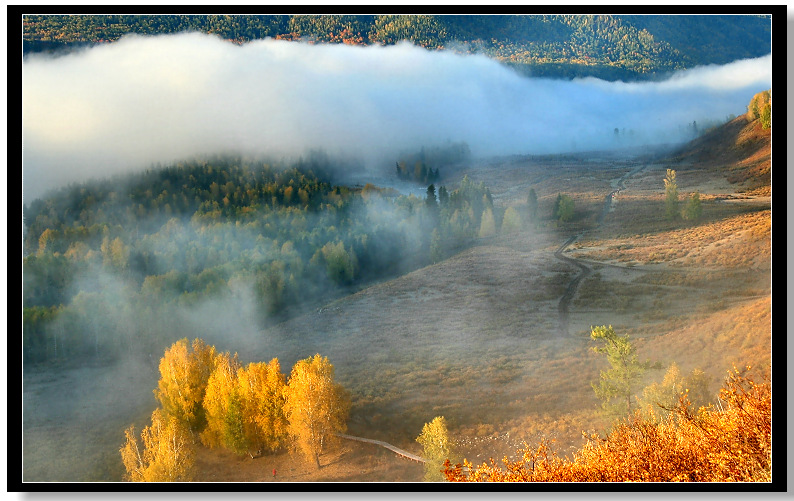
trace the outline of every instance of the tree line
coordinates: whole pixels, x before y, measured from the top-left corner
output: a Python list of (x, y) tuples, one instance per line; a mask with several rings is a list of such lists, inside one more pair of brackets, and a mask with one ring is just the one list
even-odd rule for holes
[(113, 42), (128, 32), (146, 35), (192, 31), (214, 34), (237, 43), (266, 38), (361, 45), (376, 44), (394, 44), (404, 39), (431, 50), (447, 49), (470, 53), (481, 53), (517, 68), (523, 73), (562, 78), (593, 76), (610, 80), (625, 79), (645, 79), (671, 71), (706, 64), (723, 64), (737, 59), (762, 56), (770, 52), (771, 21), (768, 16), (560, 15), (186, 15), (26, 15), (23, 19), (23, 48), (27, 51), (51, 50), (68, 45)]
[(319, 354), (296, 362), (288, 378), (282, 373), (277, 359), (266, 362), (253, 362), (244, 366), (239, 362), (237, 354), (219, 353), (214, 347), (197, 338), (190, 344), (185, 337), (166, 350), (159, 363), (160, 379), (154, 393), (160, 405), (152, 414), (151, 425), (144, 427), (139, 437), (133, 425), (125, 430), (125, 442), (119, 451), (126, 471), (124, 479), (130, 481), (160, 482), (193, 480), (195, 448), (199, 442), (210, 448), (223, 447), (239, 455), (271, 453), (289, 447), (298, 451), (320, 468), (320, 455), (336, 441), (336, 433), (344, 432), (350, 408), (350, 397), (346, 390), (334, 381), (334, 366)]
[(759, 121), (763, 129), (771, 129), (771, 89), (755, 94), (751, 100), (748, 107), (747, 117), (749, 121)]
[[(180, 327), (175, 309), (192, 307), (208, 299), (253, 297), (260, 325), (298, 312), (332, 295), (385, 276), (393, 276), (441, 259), (483, 236), (493, 235), (504, 224), (487, 187), (465, 178), (456, 189), (428, 187), (428, 196), (402, 195), (371, 185), (355, 188), (331, 184), (321, 172), (329, 166), (318, 160), (283, 166), (236, 158), (211, 158), (152, 168), (145, 172), (67, 186), (23, 207), (23, 352), (25, 361), (41, 361), (80, 356), (109, 355), (139, 346), (146, 352), (159, 351), (162, 340), (190, 334)], [(505, 224), (517, 226), (507, 211)]]

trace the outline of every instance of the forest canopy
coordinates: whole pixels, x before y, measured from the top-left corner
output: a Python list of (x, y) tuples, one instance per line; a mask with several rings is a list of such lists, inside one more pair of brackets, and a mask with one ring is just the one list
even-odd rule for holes
[(478, 236), (483, 214), (494, 210), (489, 189), (466, 178), (453, 191), (440, 186), (438, 199), (432, 184), (425, 197), (402, 195), (369, 184), (363, 187), (338, 186), (328, 181), (330, 160), (320, 155), (284, 166), (236, 157), (224, 157), (182, 162), (131, 175), (67, 186), (24, 207), (23, 308), (24, 360), (41, 361), (67, 357), (117, 353), (133, 345), (151, 352), (165, 340), (183, 334), (177, 311), (196, 307), (211, 299), (224, 299), (239, 307), (251, 303), (260, 327), (343, 291), (420, 267), (472, 242)]
[(564, 78), (592, 76), (608, 80), (638, 80), (704, 64), (724, 64), (734, 60), (761, 56), (769, 53), (770, 16), (744, 15), (684, 16), (664, 15), (306, 15), (26, 15), (23, 19), (24, 51), (56, 50), (65, 47), (116, 41), (127, 33), (148, 35), (194, 31), (217, 35), (238, 44), (266, 38), (307, 41), (313, 43), (341, 43), (358, 45), (391, 44), (406, 40), (431, 50), (453, 50), (466, 53), (480, 53), (514, 67), (520, 72), (537, 76)]

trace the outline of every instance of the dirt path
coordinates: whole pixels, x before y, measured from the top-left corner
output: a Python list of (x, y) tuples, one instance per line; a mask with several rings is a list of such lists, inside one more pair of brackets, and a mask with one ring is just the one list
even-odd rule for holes
[[(554, 253), (555, 258), (577, 267), (581, 270), (569, 283), (563, 295), (560, 299), (558, 308), (559, 314), (559, 331), (561, 336), (568, 337), (569, 306), (579, 287), (583, 279), (592, 273), (592, 268), (583, 261), (563, 255), (563, 253), (568, 247), (587, 232), (581, 232), (572, 236), (561, 245)], [(604, 219), (611, 209), (613, 204), (614, 195), (625, 189), (625, 183), (628, 178), (637, 174), (646, 168), (647, 164), (642, 164), (632, 169), (619, 178), (611, 182), (613, 189), (605, 196), (602, 210), (596, 222), (596, 228), (601, 225)]]
[(406, 458), (423, 463), (427, 463), (427, 460), (417, 455), (408, 452), (386, 442), (354, 436), (343, 434), (336, 434), (338, 437), (350, 440), (375, 444), (390, 450), (395, 453)]

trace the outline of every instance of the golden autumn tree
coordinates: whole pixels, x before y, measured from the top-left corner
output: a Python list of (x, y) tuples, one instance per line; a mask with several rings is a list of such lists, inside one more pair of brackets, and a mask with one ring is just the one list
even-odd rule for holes
[(240, 366), (236, 353), (233, 357), (228, 353), (222, 353), (215, 356), (214, 363), (214, 369), (208, 379), (202, 405), (205, 413), (206, 425), (201, 434), (202, 443), (210, 447), (224, 446), (240, 454), (244, 452), (245, 444), (242, 432), (242, 418), (240, 410), (237, 373)]
[(350, 407), (350, 400), (346, 390), (334, 381), (334, 368), (327, 358), (317, 354), (315, 356), (299, 361), (294, 365), (284, 390), (285, 398), (284, 409), (288, 424), (289, 433), (294, 437), (296, 446), (320, 468), (320, 457), (324, 448), (336, 439), (335, 433), (346, 431), (346, 422)]
[(216, 353), (214, 346), (208, 346), (203, 340), (196, 338), (190, 346), (186, 338), (178, 341), (165, 351), (164, 356), (160, 359), (159, 369), (161, 377), (154, 392), (156, 398), (160, 403), (166, 415), (175, 417), (194, 431), (201, 431), (206, 423), (203, 405), (204, 394), (209, 377), (213, 370)]
[(251, 363), (237, 371), (238, 388), (242, 410), (243, 429), (251, 447), (256, 450), (266, 449), (273, 452), (286, 443), (288, 435), (288, 425), (284, 412), (285, 397), (284, 389), (286, 384), (284, 375), (281, 371), (279, 361), (275, 358), (268, 364), (263, 362)]
[(446, 480), (443, 471), (443, 465), (445, 460), (451, 458), (452, 454), (452, 448), (444, 416), (438, 416), (430, 422), (424, 424), (421, 434), (415, 440), (423, 446), (423, 456), (426, 461), (425, 466), (425, 481), (433, 482)]
[(501, 232), (506, 234), (515, 232), (520, 230), (522, 226), (521, 218), (517, 209), (511, 206), (507, 208), (504, 214), (502, 223)]
[(676, 171), (672, 169), (666, 169), (666, 176), (664, 180), (665, 190), (665, 198), (666, 216), (668, 220), (675, 220), (680, 216), (679, 209), (679, 201), (676, 177)]
[(708, 405), (713, 399), (709, 389), (709, 376), (700, 369), (693, 369), (689, 375), (684, 376), (680, 371), (676, 363), (672, 363), (665, 374), (661, 382), (655, 382), (645, 387), (642, 393), (642, 397), (638, 397), (638, 405), (648, 418), (652, 419), (657, 415), (665, 416), (675, 408), (682, 396), (686, 395), (687, 399), (696, 409)]
[(174, 416), (166, 416), (159, 408), (152, 413), (152, 424), (144, 428), (141, 433), (141, 444), (135, 434), (134, 426), (130, 426), (125, 432), (126, 441), (120, 450), (122, 461), (126, 470), (123, 480), (138, 482), (164, 482), (187, 481), (191, 480), (195, 454), (190, 436), (189, 430)]

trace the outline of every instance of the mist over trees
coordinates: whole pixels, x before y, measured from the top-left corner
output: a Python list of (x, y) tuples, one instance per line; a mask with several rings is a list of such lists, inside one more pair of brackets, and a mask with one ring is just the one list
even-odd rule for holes
[(483, 214), (493, 226), (493, 201), (487, 188), (466, 178), (453, 191), (440, 186), (438, 201), (433, 186), (432, 199), (400, 194), (370, 186), (355, 189), (326, 182), (327, 163), (316, 160), (286, 167), (237, 157), (218, 157), (153, 168), (139, 174), (70, 185), (24, 207), (23, 309), (24, 361), (37, 361), (115, 354), (131, 350), (149, 353), (180, 336), (191, 335), (180, 321), (180, 312), (207, 306), (208, 300), (223, 304), (227, 314), (246, 316), (253, 309), (255, 328), (315, 305), (339, 293), (383, 277), (392, 276), (438, 260), (480, 237)]
[[(237, 46), (218, 37), (195, 32), (152, 36), (133, 35), (58, 57), (35, 52), (23, 59), (23, 118), (24, 156), (23, 197), (31, 201), (53, 188), (119, 172), (139, 172), (158, 162), (169, 164), (190, 157), (223, 153), (293, 159), (314, 148), (360, 160), (347, 164), (348, 174), (395, 173), (395, 163), (405, 162), (405, 174), (424, 183), (442, 183), (446, 167), (433, 158), (434, 150), (464, 158), (468, 147), (473, 158), (507, 154), (547, 154), (567, 151), (669, 144), (691, 139), (692, 130), (680, 128), (696, 119), (699, 125), (741, 112), (748, 95), (769, 87), (772, 55), (681, 71), (654, 82), (611, 82), (595, 79), (556, 80), (524, 77), (485, 55), (427, 50), (407, 42), (390, 45), (350, 46), (343, 44), (309, 44), (267, 39)], [(412, 157), (425, 144), (424, 174)], [(616, 141), (613, 131), (616, 126), (634, 132)]]

